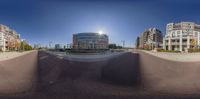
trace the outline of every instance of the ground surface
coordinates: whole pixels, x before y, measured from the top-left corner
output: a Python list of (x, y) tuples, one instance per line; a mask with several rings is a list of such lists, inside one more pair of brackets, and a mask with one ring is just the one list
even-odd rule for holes
[(193, 62), (200, 61), (200, 53), (176, 53), (162, 52), (157, 52), (147, 51), (143, 51), (141, 52), (145, 52), (152, 55), (165, 59), (170, 60), (184, 62)]
[(80, 54), (82, 53), (77, 54), (73, 54), (67, 53), (66, 55), (66, 52), (54, 52), (48, 51), (48, 53), (58, 56), (60, 58), (62, 58), (66, 60), (75, 61), (90, 62), (94, 61), (92, 62), (101, 61), (105, 61), (111, 58), (119, 56), (127, 52), (112, 52), (98, 53), (94, 54), (96, 53), (86, 53)]
[[(140, 91), (135, 91), (139, 87), (132, 84), (130, 85), (124, 84), (120, 84), (120, 79), (124, 79), (122, 75), (126, 75), (131, 77), (135, 77), (136, 74), (133, 72), (133, 76), (129, 74), (126, 74), (127, 71), (132, 69), (124, 67), (124, 71), (121, 67), (121, 70), (123, 70), (124, 74), (122, 72), (121, 78), (118, 79), (111, 79), (108, 77), (109, 80), (103, 78), (107, 76), (116, 77), (118, 73), (121, 65), (125, 63), (122, 62), (131, 62), (130, 66), (135, 64), (137, 67), (137, 57), (130, 55), (126, 54), (125, 56), (121, 56), (121, 58), (123, 58), (127, 57), (126, 61), (123, 61), (119, 62), (119, 59), (116, 55), (116, 59), (109, 60), (105, 61), (90, 62), (85, 62), (69, 61), (65, 59), (60, 59), (48, 54), (49, 53), (40, 52), (39, 54), (40, 60), (39, 58), (40, 74), (40, 80), (41, 88), (36, 95), (40, 95), (40, 93), (46, 94), (47, 96), (45, 97), (49, 97), (49, 95), (55, 95), (58, 97), (67, 97), (71, 99), (103, 99), (101, 98), (113, 99), (122, 97), (137, 96)], [(109, 69), (114, 67), (112, 66), (118, 67), (118, 69), (114, 70), (115, 71)], [(104, 75), (102, 78), (102, 70), (104, 68)], [(108, 63), (111, 67), (107, 68)], [(113, 63), (117, 63), (118, 64), (113, 64)], [(114, 84), (112, 81), (114, 80)], [(134, 61), (131, 60), (133, 59)], [(49, 69), (52, 68), (54, 69)]]
[(200, 61), (192, 62), (183, 62), (171, 60), (167, 60), (156, 56), (151, 56), (153, 55), (141, 52), (140, 52), (139, 58), (140, 56), (140, 69), (144, 87), (148, 90), (152, 92), (170, 94), (180, 94), (184, 95), (187, 94), (194, 95), (194, 94), (198, 95), (200, 94), (199, 89), (200, 91), (200, 81), (199, 77), (200, 73)]
[[(143, 84), (148, 84), (156, 89), (160, 89), (160, 83), (168, 85), (172, 88), (169, 84), (174, 84), (172, 81), (180, 82), (185, 81), (184, 83), (178, 83), (179, 85), (182, 84), (181, 87), (185, 84), (188, 88), (192, 83), (186, 79), (193, 80), (198, 78), (198, 64), (200, 63), (195, 63), (195, 68), (189, 69), (189, 73), (185, 73), (188, 69), (185, 65), (184, 68), (178, 66), (182, 63), (176, 63), (170, 62), (165, 66), (162, 64), (166, 64), (164, 60), (157, 58), (151, 56), (151, 55), (143, 53), (139, 57), (138, 53), (125, 53), (120, 55), (112, 56), (112, 58), (106, 57), (101, 57), (105, 60), (99, 60), (95, 62), (91, 61), (86, 62), (84, 61), (76, 61), (68, 60), (63, 57), (54, 55), (44, 52), (39, 52), (38, 61), (38, 72), (35, 72), (35, 74), (28, 74), (26, 75), (33, 76), (39, 75), (38, 76), (37, 88), (29, 94), (18, 94), (15, 96), (1, 96), (0, 99), (199, 99), (199, 94), (187, 94), (189, 93), (182, 94), (178, 94), (156, 93), (151, 90), (145, 88)], [(142, 57), (144, 61), (148, 61), (148, 63), (140, 64)], [(27, 70), (21, 69), (21, 73)], [(145, 82), (141, 82), (144, 76)], [(157, 65), (156, 66), (156, 61), (161, 64)], [(195, 84), (194, 87), (198, 85), (194, 80)], [(165, 88), (170, 89), (166, 86), (162, 87)], [(175, 68), (171, 67), (176, 64)], [(140, 65), (144, 65), (144, 67), (140, 67)], [(176, 77), (180, 78), (178, 81)], [(176, 88), (169, 90), (176, 90)]]
[[(37, 72), (37, 51), (32, 51), (30, 52), (26, 52), (20, 53), (14, 52), (4, 53), (5, 56), (3, 56), (4, 57), (6, 56), (9, 57), (9, 61), (8, 59), (2, 60), (0, 60), (0, 93), (3, 94), (12, 94), (18, 92), (16, 93), (26, 92), (27, 90), (31, 90), (31, 89), (33, 86), (33, 84), (36, 79), (35, 79)], [(0, 55), (2, 54), (1, 52)], [(16, 57), (18, 58), (13, 58)], [(2, 59), (2, 55), (1, 57)]]
[(0, 52), (0, 61), (11, 59), (17, 57), (24, 55), (33, 51), (25, 51), (23, 52)]

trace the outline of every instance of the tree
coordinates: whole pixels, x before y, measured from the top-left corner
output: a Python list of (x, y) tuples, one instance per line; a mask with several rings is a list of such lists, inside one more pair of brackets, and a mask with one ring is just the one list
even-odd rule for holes
[(116, 49), (117, 48), (116, 44), (109, 44), (109, 49)]
[(147, 44), (145, 44), (144, 47), (145, 50), (149, 50), (150, 48), (151, 47)]
[(194, 46), (196, 49), (197, 45), (197, 40), (193, 38), (191, 42), (192, 46)]
[(115, 44), (109, 44), (109, 49), (119, 49), (124, 48), (122, 46), (118, 46)]
[(21, 46), (20, 40), (16, 39), (14, 42), (14, 46), (15, 50), (19, 50), (20, 48), (20, 44)]
[(22, 41), (20, 45), (21, 45), (20, 48), (20, 49), (26, 51), (34, 49), (31, 47), (33, 46), (31, 46), (24, 41)]

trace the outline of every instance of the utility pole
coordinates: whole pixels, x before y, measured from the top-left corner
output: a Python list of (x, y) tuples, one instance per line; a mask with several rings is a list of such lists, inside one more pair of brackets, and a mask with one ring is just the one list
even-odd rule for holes
[(123, 43), (123, 49), (125, 46), (125, 40), (120, 41)]
[(49, 44), (49, 49), (51, 49), (52, 41), (50, 41)]
[(23, 50), (24, 52), (24, 47), (25, 43), (23, 41)]

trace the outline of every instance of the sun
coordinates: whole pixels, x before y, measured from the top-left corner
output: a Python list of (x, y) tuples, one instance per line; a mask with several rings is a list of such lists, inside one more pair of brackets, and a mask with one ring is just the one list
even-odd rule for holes
[(97, 33), (102, 34), (103, 34), (103, 31), (100, 31)]

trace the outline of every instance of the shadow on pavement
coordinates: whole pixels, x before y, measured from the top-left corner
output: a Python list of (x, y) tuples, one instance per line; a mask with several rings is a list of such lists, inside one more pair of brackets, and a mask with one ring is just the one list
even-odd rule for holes
[(120, 56), (121, 57), (116, 57), (109, 60), (108, 59), (108, 63), (104, 66), (103, 65), (102, 72), (102, 79), (109, 82), (113, 84), (128, 85), (139, 86), (141, 77), (140, 75), (139, 58), (139, 54), (137, 53), (133, 53), (129, 52), (131, 53), (126, 53)]
[(123, 95), (128, 93), (128, 94), (132, 95), (136, 94), (135, 90), (135, 86), (138, 86), (139, 84), (140, 75), (139, 71), (139, 55), (137, 54), (130, 53), (126, 53), (120, 56), (109, 59), (105, 61), (87, 62), (81, 62), (65, 60), (44, 52), (39, 52), (39, 71), (39, 76), (38, 89), (35, 95), (37, 96), (44, 95), (48, 97), (50, 95), (73, 97), (76, 97), (81, 99), (84, 97), (85, 99), (91, 96), (95, 99), (99, 98), (100, 97), (109, 97), (113, 99), (117, 97), (124, 97)]

